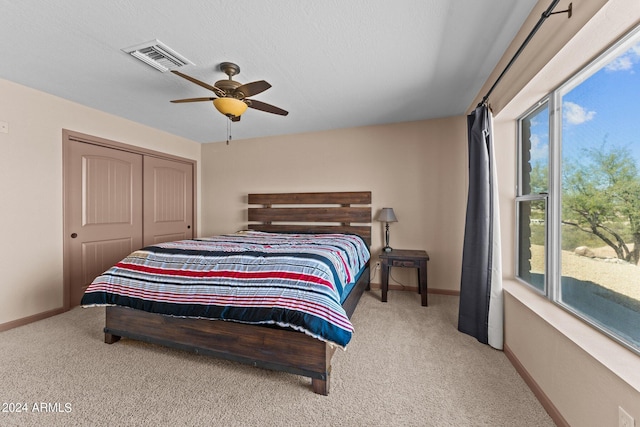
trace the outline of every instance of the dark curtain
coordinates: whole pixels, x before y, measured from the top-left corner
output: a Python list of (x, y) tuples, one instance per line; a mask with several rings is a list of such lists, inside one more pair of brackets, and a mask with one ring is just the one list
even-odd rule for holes
[(497, 182), (493, 146), (491, 113), (486, 105), (480, 105), (470, 114), (467, 121), (468, 129), (469, 182), (463, 253), (458, 326), (458, 330), (475, 337), (481, 342), (502, 350), (503, 340), (503, 324), (502, 281)]

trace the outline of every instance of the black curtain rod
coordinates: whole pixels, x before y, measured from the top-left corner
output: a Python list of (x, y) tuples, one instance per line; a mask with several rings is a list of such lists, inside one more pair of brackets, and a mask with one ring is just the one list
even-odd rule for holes
[(567, 13), (570, 19), (572, 15), (572, 3), (569, 4), (568, 9), (556, 12), (552, 12), (560, 0), (553, 0), (551, 4), (546, 11), (542, 13), (541, 17), (538, 21), (533, 29), (518, 49), (507, 65), (498, 77), (487, 93), (476, 107), (478, 107), (486, 103), (490, 95), (499, 82), (515, 61), (548, 17), (554, 14)]

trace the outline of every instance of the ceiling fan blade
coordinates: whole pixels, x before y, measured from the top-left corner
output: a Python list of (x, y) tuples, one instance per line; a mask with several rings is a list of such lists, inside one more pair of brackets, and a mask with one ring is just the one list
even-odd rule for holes
[(218, 99), (214, 97), (202, 97), (198, 98), (192, 98), (184, 99), (172, 100), (169, 102), (176, 103), (182, 103), (195, 102), (212, 101), (216, 99)]
[(240, 92), (244, 95), (244, 99), (250, 97), (260, 93), (272, 87), (269, 83), (263, 80), (259, 80), (261, 81), (256, 81), (244, 84), (235, 89), (234, 93)]
[(192, 77), (175, 70), (171, 70), (171, 72), (185, 79), (202, 87), (212, 91), (218, 95), (219, 96), (223, 96), (226, 94), (223, 90), (216, 87), (208, 84)]
[(252, 100), (245, 100), (248, 101), (248, 107), (263, 111), (270, 113), (281, 115), (285, 116), (288, 115), (288, 111), (286, 111), (270, 104), (265, 103), (260, 101)]

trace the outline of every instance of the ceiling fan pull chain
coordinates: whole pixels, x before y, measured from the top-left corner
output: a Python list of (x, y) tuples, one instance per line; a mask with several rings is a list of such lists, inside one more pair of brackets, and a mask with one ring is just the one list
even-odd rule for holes
[(226, 144), (229, 145), (229, 143), (232, 138), (231, 134), (230, 133), (230, 125), (231, 119), (228, 119), (227, 122), (227, 139)]

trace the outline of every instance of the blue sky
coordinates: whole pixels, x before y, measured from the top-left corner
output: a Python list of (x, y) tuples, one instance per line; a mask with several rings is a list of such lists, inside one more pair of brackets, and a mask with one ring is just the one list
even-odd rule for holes
[[(636, 43), (591, 76), (563, 96), (563, 156), (571, 158), (583, 157), (583, 148), (598, 147), (605, 141), (608, 147), (627, 147), (634, 156), (640, 169), (640, 42), (636, 39)], [(544, 111), (532, 123), (532, 158), (547, 162), (548, 142), (548, 111)]]

